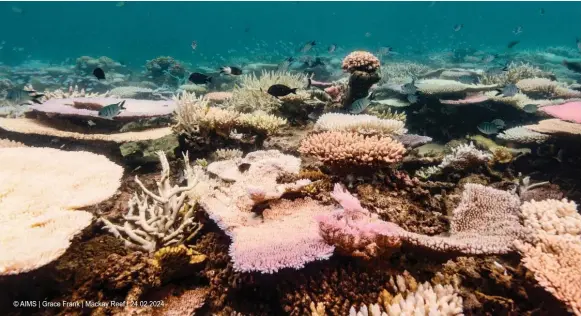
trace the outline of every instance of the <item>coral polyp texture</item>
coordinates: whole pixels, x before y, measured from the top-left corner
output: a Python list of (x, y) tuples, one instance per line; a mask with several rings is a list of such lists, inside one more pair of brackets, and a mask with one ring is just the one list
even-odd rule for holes
[(401, 161), (406, 151), (404, 146), (400, 143), (387, 136), (366, 136), (352, 132), (322, 132), (324, 133), (315, 134), (308, 136), (302, 141), (299, 151), (305, 155), (311, 155), (325, 163), (334, 164), (369, 165), (388, 165)]
[(349, 72), (360, 71), (369, 72), (373, 72), (377, 71), (380, 67), (380, 63), (379, 59), (370, 52), (362, 51), (353, 51), (343, 59), (342, 65), (342, 69)]
[(103, 156), (84, 152), (69, 152), (47, 148), (22, 148), (0, 148), (0, 161), (3, 165), (12, 167), (0, 170), (1, 181), (0, 186), (0, 222), (4, 228), (0, 236), (0, 275), (16, 274), (34, 270), (55, 260), (67, 250), (73, 237), (92, 222), (92, 214), (77, 209), (98, 203), (112, 196), (120, 185), (123, 169)]

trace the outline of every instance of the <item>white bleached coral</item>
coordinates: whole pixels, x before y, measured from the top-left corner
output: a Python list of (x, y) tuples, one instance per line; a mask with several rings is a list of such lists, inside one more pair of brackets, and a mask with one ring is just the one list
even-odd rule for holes
[(438, 95), (460, 93), (475, 92), (488, 91), (493, 90), (498, 88), (498, 85), (494, 84), (490, 85), (471, 85), (452, 80), (436, 79), (427, 79), (416, 82), (416, 85), (421, 93), (428, 95)]
[(532, 229), (538, 232), (547, 233), (553, 235), (571, 235), (576, 236), (581, 235), (581, 216), (577, 211), (577, 206), (575, 202), (564, 199), (560, 200), (549, 199), (541, 201), (534, 201), (525, 202), (521, 207), (521, 214), (523, 218), (524, 226)]
[(522, 126), (518, 126), (505, 130), (501, 133), (497, 135), (497, 138), (510, 142), (525, 143), (542, 143), (546, 141), (550, 136), (536, 132), (530, 130)]
[(364, 134), (372, 134), (401, 135), (407, 132), (403, 121), (392, 119), (381, 119), (373, 115), (361, 114), (356, 115), (336, 113), (328, 113), (322, 115), (317, 121), (314, 128), (319, 131), (345, 131), (356, 132)]
[(451, 167), (457, 169), (463, 169), (471, 166), (484, 164), (492, 158), (491, 154), (487, 153), (476, 148), (472, 142), (469, 144), (463, 144), (456, 147), (452, 148), (452, 153), (445, 156), (442, 162), (438, 167), (442, 169), (447, 167)]

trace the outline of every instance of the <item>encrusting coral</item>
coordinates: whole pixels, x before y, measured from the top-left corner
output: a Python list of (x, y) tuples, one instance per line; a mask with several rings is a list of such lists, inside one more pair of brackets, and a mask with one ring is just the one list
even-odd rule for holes
[(0, 237), (0, 275), (17, 274), (37, 269), (57, 259), (66, 251), (75, 235), (91, 224), (93, 215), (87, 212), (71, 210), (98, 203), (112, 196), (120, 185), (123, 169), (102, 156), (86, 152), (69, 152), (48, 148), (36, 148), (21, 147), (17, 148), (0, 148), (0, 164), (11, 168), (1, 168), (0, 173), (0, 223), (4, 228)]
[[(114, 224), (105, 218), (100, 219), (104, 224), (106, 229), (118, 238), (122, 239), (127, 247), (146, 251), (151, 254), (160, 248), (182, 243), (196, 235), (203, 226), (193, 220), (194, 209), (185, 204), (187, 196), (186, 192), (192, 190), (196, 185), (198, 180), (194, 171), (189, 163), (189, 159), (184, 154), (186, 180), (189, 184), (185, 187), (171, 186), (170, 181), (170, 170), (168, 160), (163, 152), (157, 152), (162, 165), (161, 178), (157, 183), (158, 195), (148, 190), (136, 175), (135, 180), (143, 192), (141, 195), (135, 194), (129, 202), (129, 206), (122, 225)], [(149, 202), (150, 197), (153, 203)]]

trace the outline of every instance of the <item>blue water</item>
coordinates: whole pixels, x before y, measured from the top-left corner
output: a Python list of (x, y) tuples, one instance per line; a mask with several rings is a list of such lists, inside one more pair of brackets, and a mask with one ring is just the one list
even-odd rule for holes
[[(319, 50), (325, 50), (329, 44), (336, 43), (347, 51), (355, 48), (375, 49), (381, 46), (391, 46), (402, 54), (426, 54), (431, 51), (470, 47), (478, 49), (503, 50), (509, 41), (517, 39), (521, 41), (517, 49), (532, 49), (550, 46), (568, 46), (575, 49), (575, 38), (581, 36), (581, 2), (305, 2), (292, 1), (288, 2), (128, 2), (121, 8), (113, 2), (0, 2), (0, 42), (6, 41), (0, 53), (0, 61), (6, 64), (17, 64), (29, 59), (56, 62), (83, 55), (98, 56), (104, 55), (141, 68), (145, 61), (160, 55), (169, 55), (193, 64), (206, 62), (218, 57), (240, 56), (260, 53), (259, 58), (280, 49), (282, 42), (297, 47), (308, 40), (319, 41)], [(520, 24), (524, 32), (516, 37), (511, 31)], [(463, 23), (465, 28), (458, 32), (452, 31), (453, 25)], [(196, 52), (192, 52), (190, 45), (194, 39), (199, 45)], [(544, 8), (546, 13), (540, 16), (539, 9)], [(15, 52), (14, 47), (23, 49)]]

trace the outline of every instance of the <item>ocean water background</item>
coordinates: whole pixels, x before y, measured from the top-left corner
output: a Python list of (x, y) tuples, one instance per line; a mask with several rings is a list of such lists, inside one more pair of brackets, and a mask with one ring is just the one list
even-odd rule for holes
[[(0, 53), (0, 63), (17, 64), (27, 60), (39, 60), (57, 63), (84, 55), (107, 56), (135, 67), (142, 67), (146, 60), (165, 54), (193, 64), (207, 62), (220, 56), (224, 61), (233, 56), (254, 55), (255, 59), (281, 50), (282, 43), (291, 43), (296, 48), (306, 41), (317, 40), (319, 53), (324, 53), (329, 44), (335, 43), (345, 50), (360, 49), (374, 50), (382, 46), (391, 46), (404, 57), (457, 48), (470, 48), (503, 51), (511, 40), (521, 40), (517, 49), (535, 49), (551, 46), (567, 46), (575, 49), (575, 37), (581, 37), (581, 2), (307, 2), (291, 1), (287, 2), (126, 2), (124, 6), (117, 7), (115, 2), (0, 2), (0, 42), (6, 41)], [(524, 32), (516, 36), (511, 31), (520, 24)], [(465, 27), (459, 32), (453, 32), (453, 25), (463, 23)], [(195, 39), (198, 43), (198, 48), (194, 53), (189, 45)], [(543, 15), (538, 11), (542, 8), (547, 12)], [(23, 12), (14, 12), (17, 7)]]

